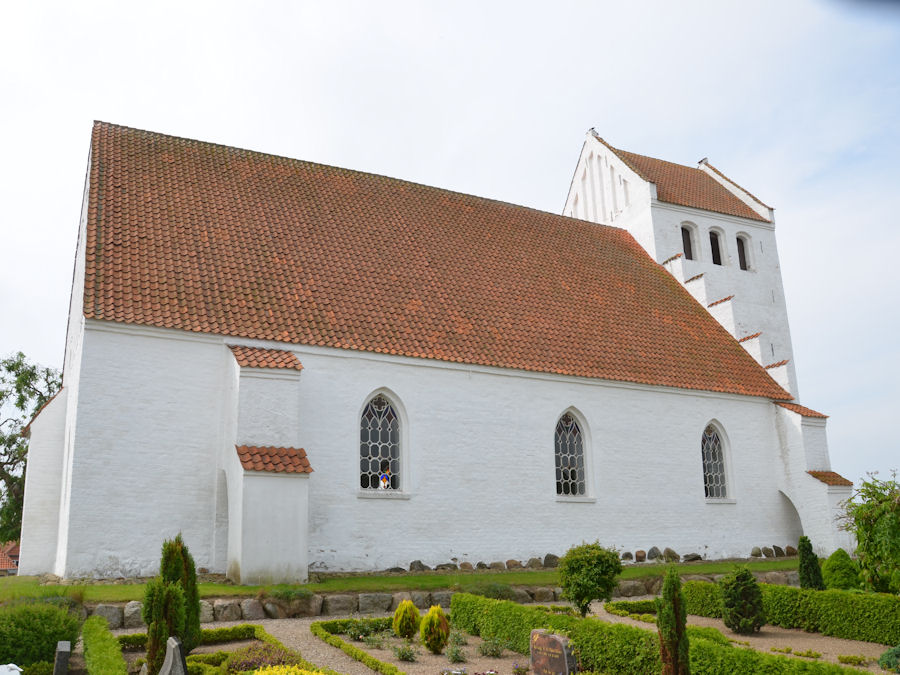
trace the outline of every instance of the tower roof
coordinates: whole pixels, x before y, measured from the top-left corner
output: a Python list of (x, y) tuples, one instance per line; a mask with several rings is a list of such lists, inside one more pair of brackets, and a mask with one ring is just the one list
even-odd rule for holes
[[(602, 143), (644, 180), (655, 184), (659, 201), (765, 222), (770, 222), (742, 201), (718, 181), (701, 169), (687, 166), (626, 151), (614, 147), (594, 133), (595, 138)], [(717, 169), (707, 163), (710, 169), (735, 186), (740, 187)], [(768, 207), (747, 191), (747, 195), (764, 207)]]
[(786, 399), (791, 398), (698, 303), (624, 231), (513, 205), (385, 177), (97, 122), (93, 128), (87, 225), (84, 313), (87, 318), (233, 336), (557, 374)]

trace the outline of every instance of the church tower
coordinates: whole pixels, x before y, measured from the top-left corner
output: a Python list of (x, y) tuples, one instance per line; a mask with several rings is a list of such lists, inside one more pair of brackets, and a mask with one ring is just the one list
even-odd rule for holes
[(704, 158), (693, 168), (613, 148), (592, 129), (587, 134), (565, 204), (563, 215), (626, 229), (658, 263), (662, 264), (796, 400), (799, 396), (775, 233), (774, 210), (716, 169)]

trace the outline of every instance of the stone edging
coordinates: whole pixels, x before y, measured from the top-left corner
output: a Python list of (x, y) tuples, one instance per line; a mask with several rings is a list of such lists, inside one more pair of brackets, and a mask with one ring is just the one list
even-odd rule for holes
[[(200, 623), (224, 621), (250, 621), (327, 615), (344, 616), (356, 613), (369, 614), (393, 611), (404, 600), (411, 600), (419, 609), (427, 609), (434, 604), (448, 609), (454, 590), (414, 591), (362, 593), (313, 594), (288, 601), (271, 597), (255, 598), (213, 598), (200, 600)], [(142, 602), (132, 601), (125, 604), (102, 603), (88, 608), (89, 613), (104, 616), (112, 629), (145, 627), (141, 614)], [(638, 579), (620, 580), (612, 597), (630, 597), (659, 594), (663, 579), (660, 575)], [(513, 600), (520, 603), (564, 601), (559, 587), (511, 587), (514, 594)], [(797, 571), (781, 572), (753, 573), (759, 581), (772, 584), (799, 586), (799, 575)], [(714, 582), (726, 575), (683, 575), (681, 580)]]

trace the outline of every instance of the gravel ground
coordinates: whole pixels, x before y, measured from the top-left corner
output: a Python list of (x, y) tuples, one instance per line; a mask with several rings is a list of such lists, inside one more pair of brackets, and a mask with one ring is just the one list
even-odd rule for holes
[[(888, 647), (879, 644), (828, 637), (819, 634), (768, 626), (752, 636), (736, 635), (726, 628), (721, 620), (694, 616), (688, 616), (689, 625), (716, 627), (728, 638), (749, 643), (754, 650), (771, 653), (771, 647), (791, 647), (793, 651), (814, 651), (822, 654), (819, 660), (838, 664), (837, 655), (856, 655), (874, 659), (874, 663), (864, 670), (883, 673), (877, 665), (877, 659)], [(348, 675), (374, 675), (372, 671), (340, 650), (325, 643), (314, 636), (309, 629), (310, 624), (326, 617), (254, 621), (288, 647), (299, 651), (305, 659), (317, 665), (324, 666)], [(464, 667), (469, 675), (494, 670), (503, 675), (511, 675), (514, 662), (527, 663), (528, 657), (507, 650), (501, 658), (479, 657), (476, 650), (481, 638), (469, 636), (467, 645), (463, 647), (468, 660), (459, 664), (450, 663), (445, 655), (432, 655), (422, 646), (415, 662), (400, 662), (388, 646), (384, 649), (370, 649), (360, 642), (351, 642), (355, 646), (366, 650), (379, 660), (393, 664), (410, 675), (437, 675), (443, 670)], [(625, 623), (656, 631), (653, 625), (606, 613), (601, 603), (592, 603), (590, 614), (614, 623)], [(203, 628), (215, 628), (248, 622), (240, 621), (204, 624)], [(652, 596), (629, 598), (638, 601)], [(135, 631), (117, 630), (116, 634)]]

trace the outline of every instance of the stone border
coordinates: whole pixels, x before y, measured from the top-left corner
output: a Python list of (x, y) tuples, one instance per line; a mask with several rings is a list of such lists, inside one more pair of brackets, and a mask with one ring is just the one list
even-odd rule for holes
[[(213, 598), (200, 600), (200, 623), (227, 621), (246, 621), (321, 616), (344, 616), (352, 614), (369, 614), (391, 612), (404, 600), (410, 600), (420, 609), (427, 609), (434, 604), (448, 609), (454, 591), (450, 590), (414, 591), (359, 593), (311, 594), (288, 601), (271, 597), (255, 598)], [(103, 603), (87, 608), (90, 614), (97, 614), (107, 619), (111, 629), (146, 627), (141, 616), (142, 602), (131, 601), (125, 604)], [(662, 575), (637, 579), (620, 580), (612, 597), (630, 597), (659, 594), (662, 584)], [(532, 603), (565, 602), (560, 587), (530, 587), (512, 586), (513, 600), (521, 604)], [(769, 584), (799, 586), (799, 573), (795, 571), (754, 572), (756, 579)], [(726, 575), (688, 575), (681, 576), (683, 581), (700, 581), (715, 582)]]

